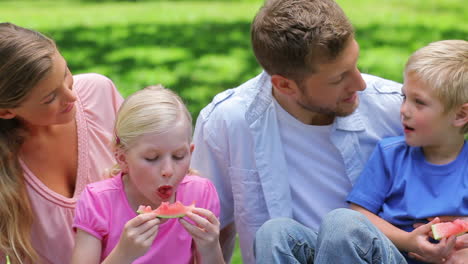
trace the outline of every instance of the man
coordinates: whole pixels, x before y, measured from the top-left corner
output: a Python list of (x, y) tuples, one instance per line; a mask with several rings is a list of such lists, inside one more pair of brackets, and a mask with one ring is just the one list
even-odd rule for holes
[(244, 263), (254, 263), (253, 244), (256, 231), (268, 219), (280, 217), (291, 218), (312, 229), (317, 229), (324, 215), (333, 209), (348, 206), (345, 198), (378, 140), (384, 137), (402, 134), (398, 115), (402, 97), (399, 84), (373, 76), (361, 74), (357, 68), (359, 47), (355, 40), (352, 26), (339, 6), (333, 0), (274, 0), (265, 2), (252, 23), (251, 36), (254, 53), (264, 72), (240, 86), (220, 93), (201, 112), (197, 121), (194, 137), (195, 148), (191, 165), (213, 181), (220, 196), (221, 208), (221, 233), (220, 238), (226, 258), (230, 257), (236, 229), (239, 237)]

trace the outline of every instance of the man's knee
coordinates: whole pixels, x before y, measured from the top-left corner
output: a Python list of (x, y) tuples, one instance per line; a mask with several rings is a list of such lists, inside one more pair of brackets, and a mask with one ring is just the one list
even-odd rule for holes
[(321, 231), (327, 233), (332, 232), (339, 236), (347, 236), (352, 234), (356, 232), (360, 232), (365, 231), (361, 229), (367, 229), (367, 225), (368, 219), (362, 214), (356, 211), (350, 209), (340, 208), (341, 209), (336, 209), (327, 214), (324, 218), (321, 227)]
[(270, 239), (274, 236), (279, 236), (288, 234), (288, 230), (298, 223), (297, 222), (289, 218), (275, 218), (267, 221), (257, 230), (256, 235), (256, 239)]

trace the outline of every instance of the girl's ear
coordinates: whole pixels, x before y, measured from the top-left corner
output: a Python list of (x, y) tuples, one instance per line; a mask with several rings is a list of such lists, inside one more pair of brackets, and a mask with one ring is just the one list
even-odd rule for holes
[(190, 146), (190, 153), (192, 154), (194, 150), (194, 146), (195, 147), (193, 143), (191, 143)]
[(0, 118), (5, 119), (11, 119), (15, 117), (17, 115), (15, 114), (8, 109), (0, 109)]
[(115, 158), (122, 172), (127, 173), (128, 171), (128, 166), (127, 164), (125, 152), (121, 149), (119, 148), (115, 150), (114, 153)]
[(282, 94), (290, 96), (296, 93), (298, 89), (296, 82), (280, 75), (272, 75), (271, 77), (271, 81), (273, 86), (276, 90)]
[(457, 110), (456, 115), (454, 120), (454, 124), (456, 127), (460, 127), (460, 128), (464, 126), (468, 123), (468, 103), (465, 103)]

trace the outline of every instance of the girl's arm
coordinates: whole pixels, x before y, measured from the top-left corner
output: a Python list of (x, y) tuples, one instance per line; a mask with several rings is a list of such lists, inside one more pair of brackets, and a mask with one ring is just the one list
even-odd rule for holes
[(182, 225), (187, 230), (194, 240), (197, 251), (197, 263), (210, 264), (220, 264), (225, 263), (223, 257), (219, 240), (219, 229), (220, 223), (216, 216), (209, 210), (201, 208), (194, 208), (192, 211), (187, 213), (187, 217), (194, 221), (194, 225), (183, 219), (179, 219)]
[(78, 228), (75, 237), (75, 244), (72, 255), (72, 259), (71, 264), (89, 263), (90, 264), (99, 263), (101, 256), (101, 241), (97, 238), (86, 232)]
[(409, 252), (413, 252), (420, 256), (423, 256), (426, 261), (436, 262), (446, 258), (453, 248), (455, 244), (455, 239), (451, 237), (448, 241), (445, 237), (438, 244), (434, 244), (429, 241), (429, 235), (431, 231), (431, 225), (441, 221), (437, 218), (430, 222), (422, 225), (415, 229), (411, 232), (407, 232), (396, 227), (390, 223), (364, 208), (356, 204), (351, 203), (350, 208), (363, 214), (383, 233), (388, 237), (399, 250)]

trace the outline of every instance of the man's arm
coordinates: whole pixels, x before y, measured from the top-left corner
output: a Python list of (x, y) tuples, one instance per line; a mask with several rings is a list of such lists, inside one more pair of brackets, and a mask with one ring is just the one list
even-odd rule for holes
[(230, 263), (234, 249), (236, 240), (236, 231), (234, 222), (232, 222), (220, 230), (220, 236), (219, 238), (223, 255), (225, 263)]
[[(191, 167), (200, 172), (201, 176), (205, 177), (211, 180), (215, 186), (220, 200), (221, 209), (220, 216), (221, 227), (219, 239), (225, 262), (229, 263), (232, 256), (236, 238), (236, 232), (233, 215), (233, 201), (232, 192), (228, 170), (228, 163), (227, 159), (228, 149), (225, 143), (227, 136), (223, 134), (223, 129), (205, 123), (202, 116), (198, 117), (193, 139), (194, 146), (195, 146), (191, 162)], [(216, 131), (216, 134), (212, 134), (212, 131)]]

